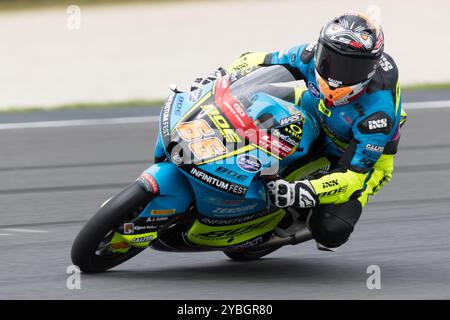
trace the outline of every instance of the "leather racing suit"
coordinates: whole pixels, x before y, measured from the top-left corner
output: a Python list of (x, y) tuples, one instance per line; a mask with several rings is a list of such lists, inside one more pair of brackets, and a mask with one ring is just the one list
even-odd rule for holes
[[(331, 164), (331, 170), (324, 174), (313, 176), (309, 180), (317, 196), (319, 204), (309, 218), (309, 226), (317, 242), (327, 247), (336, 247), (346, 242), (360, 216), (362, 209), (366, 204), (369, 196), (376, 194), (392, 177), (393, 168), (400, 137), (400, 128), (406, 120), (406, 114), (402, 109), (401, 91), (398, 79), (398, 70), (394, 61), (388, 54), (384, 53), (374, 76), (364, 91), (352, 101), (338, 106), (329, 106), (322, 98), (316, 81), (314, 56), (316, 43), (298, 45), (284, 51), (276, 51), (272, 53), (259, 52), (243, 54), (240, 58), (227, 68), (228, 73), (257, 65), (282, 65), (288, 69), (297, 80), (303, 80), (307, 88), (296, 87), (292, 89), (291, 101), (311, 114), (321, 124), (323, 131), (323, 138), (320, 143), (320, 152), (314, 157), (322, 166), (324, 158)], [(289, 172), (288, 180), (296, 177), (295, 173)]]

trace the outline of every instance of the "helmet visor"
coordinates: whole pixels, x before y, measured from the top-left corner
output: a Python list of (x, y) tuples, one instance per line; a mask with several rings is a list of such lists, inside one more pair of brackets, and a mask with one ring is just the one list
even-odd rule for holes
[(354, 85), (367, 80), (372, 76), (379, 62), (379, 57), (371, 57), (352, 55), (352, 56), (339, 53), (330, 48), (319, 40), (315, 57), (316, 69), (320, 76), (334, 86), (347, 86)]

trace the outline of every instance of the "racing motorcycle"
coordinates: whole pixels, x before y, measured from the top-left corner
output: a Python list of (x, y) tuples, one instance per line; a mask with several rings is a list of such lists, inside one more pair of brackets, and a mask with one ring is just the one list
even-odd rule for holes
[(308, 163), (308, 154), (319, 134), (319, 126), (306, 111), (288, 101), (293, 89), (285, 84), (296, 81), (289, 71), (282, 66), (248, 68), (222, 77), (191, 92), (181, 92), (174, 87), (161, 111), (158, 136), (155, 149), (155, 163), (143, 172), (138, 179), (115, 196), (107, 200), (81, 230), (74, 241), (71, 253), (73, 263), (85, 272), (101, 272), (121, 264), (149, 247), (155, 250), (175, 252), (186, 252), (220, 250), (232, 259), (240, 261), (255, 260), (272, 252), (285, 245), (299, 243), (312, 239), (302, 213), (293, 208), (282, 210), (272, 206), (266, 184), (277, 176), (289, 180), (297, 180), (306, 177), (320, 168), (307, 165), (298, 170), (299, 163)]

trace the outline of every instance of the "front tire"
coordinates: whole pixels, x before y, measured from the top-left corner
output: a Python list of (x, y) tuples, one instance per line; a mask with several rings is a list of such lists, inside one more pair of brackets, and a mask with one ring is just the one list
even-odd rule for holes
[(71, 256), (73, 264), (78, 266), (83, 272), (90, 273), (102, 272), (114, 267), (130, 259), (145, 249), (132, 247), (125, 253), (120, 253), (114, 252), (109, 249), (109, 243), (116, 229), (124, 223), (133, 220), (147, 205), (152, 200), (153, 196), (144, 190), (135, 182), (127, 187), (117, 195), (107, 202), (103, 206), (86, 224), (78, 234), (73, 244), (71, 252)]

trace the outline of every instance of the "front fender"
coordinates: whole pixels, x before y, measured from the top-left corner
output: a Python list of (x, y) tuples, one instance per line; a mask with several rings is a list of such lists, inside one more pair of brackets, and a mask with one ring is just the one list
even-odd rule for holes
[(141, 176), (153, 178), (155, 180), (157, 187), (157, 194), (153, 200), (149, 203), (140, 216), (167, 215), (184, 212), (188, 209), (192, 202), (194, 195), (191, 185), (185, 175), (179, 170), (177, 166), (169, 162), (162, 162), (153, 165), (144, 171)]
[(155, 163), (159, 163), (163, 161), (167, 156), (164, 150), (164, 146), (160, 135), (159, 133), (156, 142), (156, 144), (154, 152)]

